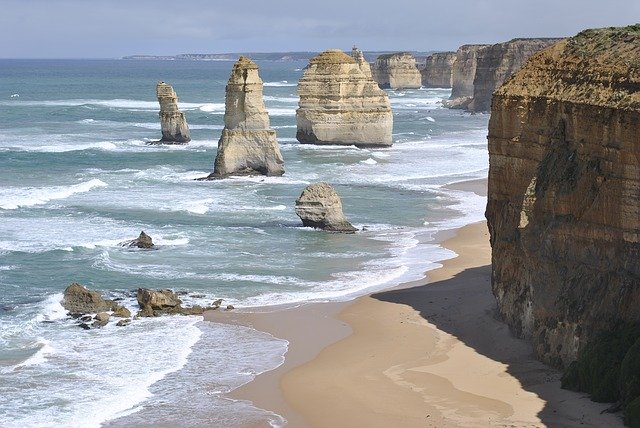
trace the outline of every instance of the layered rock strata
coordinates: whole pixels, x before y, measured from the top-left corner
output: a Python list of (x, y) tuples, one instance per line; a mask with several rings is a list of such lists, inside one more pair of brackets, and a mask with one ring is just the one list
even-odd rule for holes
[(490, 111), (491, 99), (494, 91), (504, 83), (506, 79), (518, 71), (533, 54), (561, 40), (552, 38), (542, 39), (530, 39), (514, 39), (508, 42), (495, 44), (479, 51), (477, 56), (475, 76), (473, 82), (473, 98), (468, 106), (468, 110), (478, 112)]
[(474, 82), (476, 71), (478, 55), (490, 45), (462, 45), (456, 52), (456, 57), (452, 66), (451, 85), (452, 90), (450, 98), (445, 104), (448, 108), (466, 108), (473, 98), (474, 90)]
[(172, 87), (161, 80), (156, 87), (157, 96), (160, 106), (160, 111), (159, 115), (161, 123), (162, 139), (158, 142), (165, 143), (184, 144), (190, 142), (190, 133), (184, 113), (180, 112), (177, 104), (178, 98)]
[(354, 46), (351, 53), (352, 58), (354, 58), (360, 69), (366, 77), (372, 78), (372, 72), (370, 64), (366, 60), (362, 51)]
[(330, 49), (311, 59), (302, 77), (299, 81), (297, 91), (300, 98), (299, 107), (296, 113), (297, 125), (296, 138), (302, 143), (352, 145), (364, 147), (392, 146), (393, 119), (388, 96), (366, 72), (354, 58), (337, 49)]
[(452, 68), (456, 58), (456, 52), (443, 52), (432, 54), (426, 58), (425, 66), (420, 70), (422, 86), (426, 87), (451, 88), (452, 72)]
[(224, 126), (218, 145), (218, 150), (214, 165), (214, 171), (208, 178), (218, 178), (236, 175), (258, 175), (277, 176), (284, 174), (284, 161), (276, 137), (275, 131), (270, 128), (270, 120), (263, 101), (263, 83), (259, 75), (257, 64), (242, 55), (234, 65), (226, 88)]
[(417, 67), (415, 58), (410, 53), (404, 52), (380, 55), (375, 62), (372, 69), (373, 77), (381, 88), (400, 89), (413, 89), (420, 88), (422, 84), (422, 78), (420, 72)]
[(325, 182), (310, 184), (305, 188), (300, 196), (296, 201), (295, 211), (302, 221), (304, 226), (316, 228), (335, 232), (354, 233), (357, 229), (350, 224), (343, 213), (341, 200), (334, 188)]
[(491, 234), (492, 254), (492, 285), (500, 313), (518, 335), (531, 338), (536, 354), (545, 361), (557, 366), (565, 366), (577, 358), (580, 352), (599, 332), (615, 330), (618, 325), (640, 323), (640, 25), (621, 29), (587, 30), (570, 39), (561, 41), (534, 56), (494, 94), (488, 135), (490, 159), (488, 203), (486, 213)]

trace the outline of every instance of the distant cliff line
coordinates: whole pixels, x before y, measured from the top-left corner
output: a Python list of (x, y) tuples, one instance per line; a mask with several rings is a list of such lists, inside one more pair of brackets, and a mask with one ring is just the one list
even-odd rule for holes
[[(275, 52), (267, 53), (263, 52), (243, 53), (195, 53), (172, 55), (132, 55), (121, 57), (125, 60), (163, 60), (186, 61), (235, 61), (241, 56), (245, 56), (258, 61), (307, 61), (319, 54), (319, 52), (303, 51), (298, 52)], [(371, 62), (381, 55), (393, 53), (395, 51), (369, 51), (364, 53), (366, 59)], [(419, 60), (422, 60), (435, 51), (408, 51)]]

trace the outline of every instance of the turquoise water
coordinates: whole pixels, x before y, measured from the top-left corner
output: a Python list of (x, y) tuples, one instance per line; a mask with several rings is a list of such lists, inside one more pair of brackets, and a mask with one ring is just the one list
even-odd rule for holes
[[(205, 323), (198, 317), (174, 317), (139, 321), (126, 328), (83, 331), (67, 319), (59, 304), (61, 293), (70, 282), (78, 281), (135, 307), (132, 291), (138, 287), (167, 288), (207, 297), (186, 297), (187, 301), (207, 304), (217, 297), (240, 308), (319, 300), (343, 299), (415, 278), (450, 255), (429, 239), (435, 232), (481, 219), (484, 199), (467, 192), (447, 190), (444, 184), (487, 176), (486, 136), (487, 115), (469, 115), (439, 107), (438, 101), (449, 96), (449, 89), (389, 91), (394, 115), (394, 147), (370, 151), (348, 147), (299, 145), (295, 139), (296, 83), (306, 62), (259, 62), (266, 103), (286, 163), (284, 177), (249, 177), (205, 182), (193, 180), (210, 174), (223, 123), (224, 89), (232, 62), (80, 60), (42, 61), (0, 60), (0, 391), (0, 426), (95, 426), (111, 419), (113, 425), (141, 422), (147, 412), (166, 409), (164, 419), (181, 418), (196, 425), (205, 420), (227, 426), (239, 426), (257, 420), (281, 425), (281, 418), (245, 403), (228, 401), (223, 393), (280, 364), (288, 343), (253, 330)], [(330, 181), (342, 197), (345, 214), (354, 225), (367, 230), (354, 235), (329, 234), (304, 228), (294, 212), (294, 201), (307, 184), (317, 181)], [(192, 141), (188, 146), (150, 146), (144, 143), (160, 138), (155, 82), (163, 79), (175, 88), (191, 129)], [(131, 251), (117, 244), (136, 237), (142, 229), (159, 245), (157, 251)], [(186, 382), (192, 386), (182, 406), (174, 391)], [(209, 348), (210, 361), (199, 361), (191, 347)], [(212, 407), (220, 420), (210, 421)]]

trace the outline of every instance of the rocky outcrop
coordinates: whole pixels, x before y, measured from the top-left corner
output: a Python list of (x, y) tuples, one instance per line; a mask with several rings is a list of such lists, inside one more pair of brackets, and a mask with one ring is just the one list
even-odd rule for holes
[(276, 137), (275, 131), (270, 128), (270, 123), (263, 99), (263, 83), (259, 75), (257, 64), (242, 55), (234, 65), (226, 88), (224, 126), (218, 145), (218, 150), (214, 165), (214, 171), (209, 178), (218, 178), (236, 175), (257, 175), (278, 176), (284, 173), (284, 163)]
[(550, 39), (532, 38), (530, 39), (514, 39), (508, 42), (495, 44), (479, 51), (477, 56), (475, 76), (473, 82), (473, 98), (468, 106), (468, 110), (476, 112), (490, 111), (493, 92), (504, 83), (506, 79), (518, 71), (533, 54), (561, 40), (562, 39)]
[(140, 235), (136, 239), (128, 241), (123, 242), (119, 245), (130, 248), (135, 248), (148, 249), (155, 248), (153, 243), (152, 238), (143, 231), (141, 231)]
[(434, 53), (426, 58), (425, 66), (419, 71), (421, 72), (422, 86), (426, 87), (447, 88), (451, 88), (452, 72), (452, 68), (456, 58), (456, 52), (443, 52), (439, 53)]
[(337, 49), (330, 49), (312, 58), (302, 77), (298, 83), (299, 107), (296, 113), (297, 125), (296, 137), (300, 143), (354, 145), (361, 147), (392, 146), (392, 136), (393, 118), (388, 97), (372, 78), (364, 72), (356, 59)]
[(210, 307), (204, 308), (198, 305), (190, 307), (183, 307), (182, 302), (176, 293), (171, 290), (155, 290), (143, 288), (137, 290), (136, 296), (140, 309), (136, 316), (141, 317), (153, 317), (165, 315), (201, 315), (205, 310), (216, 309), (218, 307)]
[(420, 88), (422, 84), (422, 80), (420, 72), (417, 67), (415, 57), (409, 53), (405, 52), (380, 55), (375, 62), (372, 68), (372, 72), (374, 79), (382, 89), (415, 89)]
[(184, 144), (190, 142), (190, 132), (184, 114), (179, 111), (177, 103), (178, 99), (176, 94), (171, 86), (162, 81), (159, 81), (156, 88), (157, 97), (160, 105), (160, 113), (159, 113), (161, 124), (162, 137), (159, 142), (163, 143)]
[(500, 313), (518, 335), (531, 338), (536, 354), (545, 361), (557, 366), (568, 366), (601, 331), (608, 336), (622, 324), (638, 325), (640, 318), (640, 25), (620, 29), (588, 30), (536, 54), (493, 95), (488, 137), (490, 157), (488, 204), (486, 214), (490, 228), (492, 249), (492, 285)]
[(321, 182), (312, 184), (306, 187), (300, 196), (296, 201), (295, 211), (302, 221), (304, 226), (322, 229), (327, 231), (352, 233), (358, 230), (350, 224), (343, 213), (341, 200), (334, 188), (325, 182)]
[(478, 54), (490, 45), (462, 45), (456, 52), (456, 58), (452, 66), (451, 84), (452, 90), (450, 98), (445, 104), (448, 108), (466, 108), (473, 98), (474, 92), (474, 82), (476, 71)]
[(100, 293), (89, 289), (77, 283), (73, 283), (65, 289), (63, 296), (62, 306), (72, 314), (76, 314), (78, 317), (84, 314), (110, 311), (118, 308), (117, 304), (111, 300), (103, 299)]

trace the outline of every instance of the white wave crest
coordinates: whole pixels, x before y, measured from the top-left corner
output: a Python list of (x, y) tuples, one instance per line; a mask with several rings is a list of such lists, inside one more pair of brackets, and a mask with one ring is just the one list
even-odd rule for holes
[(87, 192), (95, 188), (106, 187), (106, 183), (98, 179), (93, 179), (86, 182), (68, 186), (57, 186), (37, 188), (10, 188), (0, 190), (0, 209), (10, 210), (38, 205), (42, 205), (52, 200), (56, 200), (65, 199), (75, 194)]

